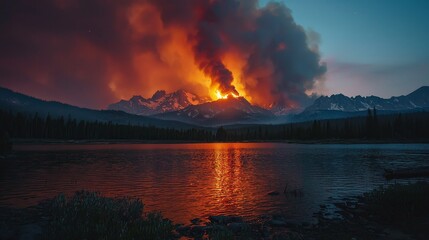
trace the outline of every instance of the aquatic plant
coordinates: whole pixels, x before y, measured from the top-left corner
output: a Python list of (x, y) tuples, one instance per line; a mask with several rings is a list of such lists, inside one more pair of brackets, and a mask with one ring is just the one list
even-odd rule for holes
[(112, 198), (104, 197), (95, 192), (80, 191), (68, 199), (63, 193), (54, 198), (49, 209), (50, 220), (46, 227), (44, 234), (46, 239), (172, 239), (173, 224), (169, 220), (163, 219), (160, 213), (153, 213), (143, 214), (143, 204), (139, 199), (127, 198)]

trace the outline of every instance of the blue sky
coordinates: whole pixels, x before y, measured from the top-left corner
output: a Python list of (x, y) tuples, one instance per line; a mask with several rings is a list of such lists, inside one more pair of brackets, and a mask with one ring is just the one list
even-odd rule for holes
[[(349, 96), (360, 95), (378, 95), (384, 97), (406, 94), (423, 85), (429, 85), (429, 1), (421, 0), (317, 0), (282, 0), (291, 10), (295, 21), (306, 29), (319, 33), (321, 39), (320, 48), (323, 59), (328, 65), (328, 71), (324, 84), (318, 91), (325, 94), (342, 93)], [(269, 1), (260, 1), (261, 6)]]

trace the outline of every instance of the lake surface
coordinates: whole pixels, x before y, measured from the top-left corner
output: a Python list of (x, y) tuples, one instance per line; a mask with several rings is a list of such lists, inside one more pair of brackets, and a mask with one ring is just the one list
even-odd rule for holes
[[(347, 197), (357, 195), (374, 188), (381, 184), (389, 184), (382, 176), (384, 168), (429, 166), (429, 144), (297, 144), (275, 143), (209, 143), (205, 144), (99, 144), (77, 145), (18, 145), (12, 155), (0, 160), (1, 171), (0, 182), (0, 205), (6, 206), (23, 207), (33, 205), (42, 200), (53, 197), (62, 192), (70, 194), (82, 189), (98, 191), (107, 196), (131, 196), (140, 198), (144, 202), (146, 210), (162, 211), (163, 215), (177, 222), (188, 223), (190, 219), (198, 217), (203, 218), (210, 215), (227, 214), (240, 215), (252, 220), (263, 214), (284, 213), (290, 220), (301, 221), (309, 221), (313, 213), (319, 211), (319, 204), (329, 204)], [(299, 189), (298, 194), (271, 196), (267, 193), (275, 191), (282, 193), (286, 185), (288, 190)]]

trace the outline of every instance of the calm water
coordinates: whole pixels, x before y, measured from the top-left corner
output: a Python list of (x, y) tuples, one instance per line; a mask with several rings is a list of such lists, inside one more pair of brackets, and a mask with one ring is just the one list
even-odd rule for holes
[[(41, 200), (52, 197), (61, 192), (69, 194), (82, 189), (98, 191), (108, 196), (133, 196), (142, 199), (148, 210), (160, 210), (167, 217), (177, 222), (187, 223), (191, 218), (220, 214), (238, 214), (251, 219), (263, 214), (272, 213), (284, 213), (292, 220), (307, 221), (318, 209), (320, 204), (328, 204), (340, 199), (362, 193), (387, 182), (382, 178), (383, 168), (429, 166), (429, 144), (343, 145), (339, 144), (321, 145), (311, 145), (268, 143), (211, 143), (207, 144), (127, 144), (17, 146), (17, 151), (11, 156), (0, 161), (1, 170), (0, 183), (0, 205), (23, 207), (35, 204)], [(270, 196), (266, 194), (272, 191), (282, 192), (286, 185), (291, 189), (302, 189), (302, 195), (297, 196), (289, 195)]]

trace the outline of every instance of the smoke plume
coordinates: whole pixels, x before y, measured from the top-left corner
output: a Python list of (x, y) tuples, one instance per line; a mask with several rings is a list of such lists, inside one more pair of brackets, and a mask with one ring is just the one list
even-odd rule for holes
[(295, 22), (289, 9), (282, 3), (272, 2), (261, 8), (256, 0), (184, 0), (180, 1), (162, 0), (43, 0), (37, 1), (7, 0), (0, 3), (0, 31), (0, 84), (25, 93), (48, 99), (53, 99), (90, 107), (103, 107), (119, 98), (128, 98), (133, 95), (149, 96), (158, 89), (173, 91), (183, 88), (201, 95), (214, 96), (213, 92), (217, 90), (224, 94), (240, 95), (261, 106), (270, 106), (274, 105), (293, 108), (301, 105), (308, 99), (306, 92), (313, 88), (316, 80), (322, 78), (327, 68), (320, 60), (317, 43), (317, 34), (309, 34)]

